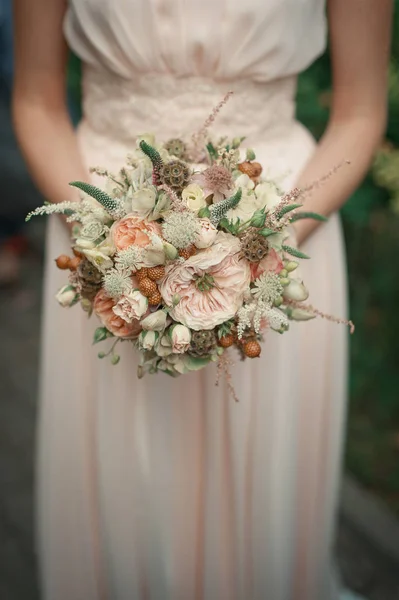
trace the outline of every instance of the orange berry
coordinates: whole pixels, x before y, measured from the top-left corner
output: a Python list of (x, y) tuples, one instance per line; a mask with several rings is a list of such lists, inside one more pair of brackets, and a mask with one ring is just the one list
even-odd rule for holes
[(161, 279), (165, 274), (165, 268), (163, 265), (159, 265), (159, 266), (148, 268), (148, 278), (149, 278), (153, 281), (157, 281)]
[(140, 280), (139, 283), (139, 288), (142, 294), (148, 297), (149, 297), (156, 293), (158, 290), (156, 283), (147, 277), (146, 277)]
[(69, 269), (72, 270), (76, 270), (82, 260), (82, 258), (75, 256), (75, 257), (69, 260)]
[(69, 256), (65, 255), (60, 255), (55, 261), (58, 268), (62, 270), (65, 270), (69, 268), (70, 263), (71, 259)]
[(233, 345), (235, 340), (234, 339), (234, 335), (232, 334), (228, 334), (223, 336), (219, 339), (219, 345), (224, 348), (227, 348)]
[(72, 250), (75, 257), (78, 257), (83, 258), (83, 255), (78, 251), (74, 248)]
[(140, 270), (135, 273), (135, 275), (137, 278), (139, 282), (148, 276), (148, 269), (146, 268), (141, 268)]
[(260, 356), (261, 352), (261, 347), (258, 341), (254, 340), (250, 340), (245, 343), (243, 347), (243, 351), (246, 356), (250, 358), (255, 358)]
[(148, 298), (148, 301), (149, 305), (154, 306), (155, 306), (159, 305), (162, 301), (162, 297), (159, 291), (158, 290)]

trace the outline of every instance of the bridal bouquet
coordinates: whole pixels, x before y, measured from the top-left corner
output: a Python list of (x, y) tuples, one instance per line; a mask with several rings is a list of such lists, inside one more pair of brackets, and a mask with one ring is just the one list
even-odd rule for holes
[(56, 295), (59, 302), (64, 308), (79, 304), (90, 316), (93, 312), (102, 324), (95, 330), (94, 343), (109, 341), (111, 348), (99, 354), (100, 359), (109, 356), (114, 365), (120, 360), (116, 350), (119, 343), (130, 342), (140, 354), (139, 375), (162, 371), (174, 376), (203, 368), (212, 361), (222, 361), (226, 349), (234, 345), (242, 358), (253, 359), (260, 356), (262, 336), (267, 332), (285, 333), (291, 320), (304, 321), (314, 318), (318, 311), (304, 304), (309, 294), (304, 284), (296, 275), (299, 259), (309, 258), (290, 243), (290, 224), (302, 218), (324, 219), (316, 214), (302, 212), (301, 189), (283, 194), (275, 182), (262, 178), (262, 166), (256, 161), (254, 151), (240, 149), (243, 138), (204, 141), (200, 155), (193, 159), (186, 144), (179, 138), (159, 145), (151, 134), (138, 137), (136, 149), (116, 175), (98, 167), (91, 170), (105, 178), (104, 190), (82, 181), (70, 183), (81, 190), (81, 201), (42, 206), (29, 215), (63, 213), (73, 225), (72, 256), (62, 255), (56, 259), (57, 266), (70, 272), (66, 284)]

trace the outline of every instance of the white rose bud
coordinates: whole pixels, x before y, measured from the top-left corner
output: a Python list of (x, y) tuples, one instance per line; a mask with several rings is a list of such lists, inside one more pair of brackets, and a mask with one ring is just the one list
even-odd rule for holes
[(306, 300), (309, 295), (308, 291), (302, 282), (296, 279), (290, 279), (289, 283), (284, 289), (283, 295), (286, 299), (300, 302)]
[(176, 259), (178, 256), (178, 250), (171, 244), (167, 242), (163, 242), (164, 252), (167, 259), (172, 260)]
[(204, 193), (202, 189), (199, 185), (195, 184), (189, 184), (182, 192), (182, 198), (185, 202), (187, 206), (191, 211), (196, 212), (207, 205), (205, 200)]
[(189, 349), (191, 338), (191, 333), (188, 327), (180, 324), (176, 324), (171, 329), (171, 338), (172, 348), (173, 352), (177, 354), (181, 354), (185, 352)]
[(60, 289), (56, 295), (57, 300), (62, 307), (70, 307), (74, 305), (78, 301), (79, 297), (74, 287), (70, 285), (66, 285)]
[(199, 249), (204, 249), (210, 247), (214, 242), (216, 238), (217, 234), (217, 229), (211, 222), (208, 218), (199, 219), (200, 223), (200, 229), (197, 238), (195, 242), (195, 246)]
[(139, 340), (138, 338), (140, 348), (144, 349), (145, 350), (152, 350), (158, 339), (159, 335), (159, 333), (152, 331), (145, 330), (140, 333)]
[(163, 335), (157, 348), (157, 352), (158, 356), (165, 357), (173, 353), (173, 351), (171, 341), (168, 335)]
[(316, 317), (316, 315), (304, 309), (298, 308), (293, 308), (286, 314), (290, 317), (289, 318), (295, 321), (305, 321), (310, 320)]
[(152, 188), (146, 188), (140, 189), (135, 192), (130, 187), (127, 199), (127, 204), (128, 212), (132, 211), (132, 212), (140, 217), (145, 218), (150, 214), (153, 209), (155, 205), (156, 199), (156, 192), (155, 188), (151, 187)]
[(147, 316), (147, 317), (142, 320), (141, 325), (144, 330), (161, 331), (166, 328), (167, 314), (164, 310), (159, 310)]

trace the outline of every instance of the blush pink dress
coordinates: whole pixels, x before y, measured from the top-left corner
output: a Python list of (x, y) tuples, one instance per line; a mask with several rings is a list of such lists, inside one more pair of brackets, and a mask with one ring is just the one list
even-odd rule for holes
[[(48, 229), (38, 467), (38, 529), (43, 599), (50, 600), (322, 600), (333, 598), (330, 555), (339, 478), (346, 391), (346, 329), (323, 320), (294, 324), (287, 335), (269, 335), (260, 359), (236, 364), (232, 373), (240, 403), (229, 398), (224, 382), (216, 388), (214, 367), (175, 380), (163, 375), (136, 379), (137, 358), (130, 347), (124, 348), (118, 367), (97, 359), (98, 348), (90, 344), (97, 320), (88, 318), (79, 308), (61, 309), (53, 297), (66, 275), (55, 268), (53, 258), (69, 250), (69, 239), (59, 220), (52, 220)], [(195, 132), (228, 90), (236, 92), (215, 123), (214, 132), (245, 136), (269, 175), (286, 176), (283, 185), (290, 188), (314, 150), (314, 140), (295, 119), (296, 76), (324, 50), (326, 31), (324, 0), (71, 0), (65, 19), (66, 40), (83, 61), (84, 116), (77, 133), (86, 165), (118, 168), (135, 144), (135, 135), (150, 131), (162, 139)], [(345, 316), (345, 263), (339, 219), (335, 214), (326, 225), (321, 226), (302, 249), (313, 258), (303, 263), (303, 276), (311, 292), (311, 302), (325, 312)]]

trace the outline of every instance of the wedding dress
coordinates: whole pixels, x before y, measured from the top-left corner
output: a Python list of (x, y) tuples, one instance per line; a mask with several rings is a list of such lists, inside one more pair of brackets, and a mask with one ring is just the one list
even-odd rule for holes
[[(98, 347), (90, 345), (97, 319), (89, 319), (79, 308), (61, 309), (53, 297), (66, 275), (55, 268), (54, 258), (69, 251), (68, 234), (56, 217), (48, 229), (39, 439), (38, 482), (39, 549), (44, 599), (48, 600), (322, 600), (334, 597), (330, 584), (330, 557), (339, 475), (345, 407), (346, 329), (323, 320), (294, 324), (288, 334), (268, 336), (260, 359), (234, 364), (233, 377), (239, 403), (230, 398), (224, 381), (216, 388), (214, 367), (176, 379), (161, 375), (136, 379), (137, 358), (130, 346), (122, 349), (121, 361), (116, 367), (97, 358)], [(246, 145), (254, 148), (268, 175), (285, 177), (282, 186), (291, 187), (315, 147), (310, 134), (294, 119), (296, 76), (324, 50), (326, 30), (324, 0), (71, 0), (65, 19), (65, 35), (71, 47), (82, 58), (84, 116), (77, 133), (86, 165), (118, 168), (135, 144), (135, 135), (151, 131), (162, 140), (194, 133), (229, 89), (235, 92), (214, 124), (213, 132), (247, 136)], [(339, 218), (335, 215), (308, 240), (302, 249), (313, 258), (302, 263), (303, 277), (311, 291), (311, 303), (327, 313), (345, 315), (345, 265)]]

